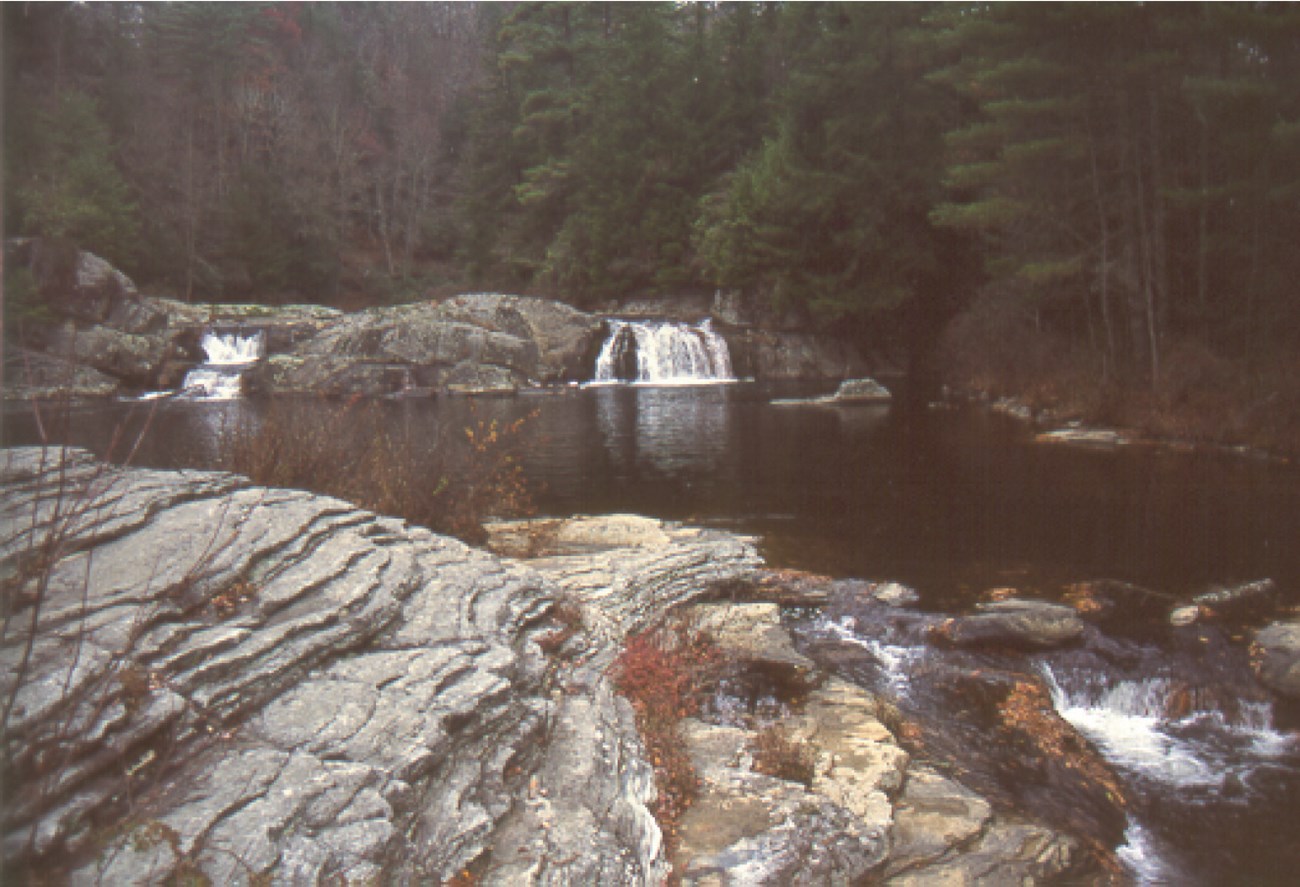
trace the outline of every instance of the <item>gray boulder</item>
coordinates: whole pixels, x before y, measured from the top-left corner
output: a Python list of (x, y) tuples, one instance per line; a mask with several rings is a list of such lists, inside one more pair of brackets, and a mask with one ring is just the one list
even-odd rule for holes
[(271, 393), (307, 393), (383, 395), (414, 389), (507, 391), (518, 387), (587, 378), (591, 369), (583, 363), (601, 329), (600, 319), (553, 301), (523, 297), (495, 295), (468, 295), (441, 302), (430, 302), (348, 314), (284, 356), (277, 364), (260, 366), (248, 376), (251, 389)]
[(976, 613), (948, 620), (934, 631), (934, 639), (962, 647), (985, 646), (1010, 646), (1042, 649), (1058, 646), (1080, 639), (1085, 630), (1085, 624), (1073, 608), (1063, 605), (1031, 600), (1009, 599), (978, 604)]
[(166, 336), (136, 334), (122, 331), (106, 325), (98, 325), (80, 328), (72, 322), (67, 322), (53, 334), (47, 347), (51, 354), (78, 365), (91, 368), (133, 386), (144, 387), (152, 386), (164, 364), (174, 351), (172, 344)]
[(120, 389), (119, 381), (97, 370), (57, 356), (19, 347), (5, 348), (4, 361), (4, 386), (0, 390), (5, 400), (46, 401), (63, 397), (90, 398), (111, 397)]
[(773, 400), (773, 405), (788, 406), (817, 405), (815, 406), (849, 406), (887, 403), (892, 400), (892, 395), (888, 389), (873, 379), (869, 378), (844, 380), (834, 393), (822, 397)]
[(850, 379), (843, 382), (832, 397), (834, 402), (846, 404), (857, 403), (871, 403), (887, 401), (893, 398), (890, 391), (875, 380), (870, 378)]
[(140, 296), (133, 282), (103, 258), (80, 250), (70, 243), (38, 238), (8, 239), (5, 244), (5, 261), (12, 265), (26, 267), (32, 271), (37, 287), (43, 296), (61, 315), (89, 323), (106, 322), (114, 311), (122, 312), (124, 304), (139, 302)]
[(1260, 681), (1275, 692), (1294, 699), (1300, 699), (1300, 621), (1274, 622), (1257, 633), (1251, 648), (1253, 668)]

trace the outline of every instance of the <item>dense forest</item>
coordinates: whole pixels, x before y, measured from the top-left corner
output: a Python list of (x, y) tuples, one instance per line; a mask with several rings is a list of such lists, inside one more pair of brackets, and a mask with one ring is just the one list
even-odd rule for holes
[(1295, 367), (1300, 339), (1300, 9), (1288, 4), (417, 3), (4, 4), (5, 234), (63, 238), (112, 260), (148, 289), (194, 300), (308, 301), (355, 307), (483, 288), (551, 295), (588, 308), (629, 296), (724, 291), (858, 338), (866, 347), (910, 346), (915, 356), (943, 341), (945, 358), (971, 381), (989, 377), (1025, 387), (1065, 368), (1100, 391), (1119, 385), (1186, 395), (1228, 360), (1235, 378)]

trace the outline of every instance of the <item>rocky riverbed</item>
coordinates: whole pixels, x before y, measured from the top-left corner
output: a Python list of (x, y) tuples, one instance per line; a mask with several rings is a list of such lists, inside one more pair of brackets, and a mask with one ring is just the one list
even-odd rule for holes
[[(671, 873), (692, 884), (826, 883), (865, 878), (903, 884), (993, 877), (1031, 883), (1062, 876), (1105, 880), (1108, 848), (979, 794), (910, 742), (909, 721), (866, 687), (833, 676), (794, 649), (778, 607), (827, 601), (826, 586), (765, 571), (751, 539), (628, 515), (497, 525), (491, 554), (323, 496), (257, 487), (226, 473), (112, 468), (79, 451), (15, 449), (0, 458), (5, 613), (3, 660), (7, 760), (4, 844), (7, 872), (62, 875), (77, 883), (151, 883), (197, 874), (217, 883), (316, 883), (335, 878), (401, 883), (445, 881), (467, 870), (484, 883), (660, 883)], [(777, 707), (785, 730), (814, 748), (810, 773), (797, 780), (756, 772), (753, 745), (765, 722), (754, 707), (718, 705), (685, 723), (684, 740), (702, 784), (670, 858), (650, 808), (656, 788), (629, 703), (616, 693), (609, 671), (624, 637), (663, 621), (672, 612), (710, 630), (737, 670), (801, 688)], [(1031, 695), (1005, 710), (1009, 738), (1040, 712)], [(882, 608), (904, 600), (897, 587), (881, 586)], [(1056, 717), (1047, 736), (1072, 736)]]

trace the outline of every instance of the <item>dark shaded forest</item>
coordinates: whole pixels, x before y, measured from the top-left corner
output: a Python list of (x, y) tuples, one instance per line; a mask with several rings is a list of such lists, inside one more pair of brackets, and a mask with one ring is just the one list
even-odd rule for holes
[[(1096, 416), (1215, 414), (1267, 438), (1300, 421), (1300, 368), (1300, 9), (1288, 4), (848, 4), (822, 3), (4, 4), (4, 220), (6, 236), (37, 235), (75, 243), (116, 263), (147, 290), (193, 300), (317, 302), (355, 308), (478, 288), (537, 293), (592, 308), (628, 296), (723, 291), (925, 365), (935, 353), (952, 382), (1070, 405)], [(6, 301), (23, 304), (27, 285), (17, 270), (6, 277)]]

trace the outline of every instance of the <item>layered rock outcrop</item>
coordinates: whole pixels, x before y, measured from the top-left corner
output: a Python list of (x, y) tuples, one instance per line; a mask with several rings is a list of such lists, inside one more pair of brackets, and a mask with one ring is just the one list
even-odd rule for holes
[[(2, 651), (9, 763), (18, 780), (6, 784), (4, 851), (10, 868), (68, 869), (73, 882), (151, 883), (196, 872), (216, 883), (316, 883), (328, 880), (443, 881), (475, 862), (494, 880), (551, 880), (563, 872), (583, 882), (655, 883), (665, 871), (658, 830), (645, 805), (655, 789), (626, 703), (614, 695), (601, 667), (605, 653), (588, 638), (564, 672), (538, 643), (557, 629), (550, 613), (560, 589), (542, 574), (327, 497), (255, 487), (224, 473), (122, 470), (97, 463), (84, 453), (24, 449), (4, 452), (1, 549), (11, 620)], [(624, 599), (631, 624), (753, 567), (753, 547), (732, 537), (663, 527), (659, 545), (614, 570), (605, 599)]]
[[(630, 705), (614, 692), (610, 667), (623, 638), (697, 598), (755, 582), (760, 562), (751, 540), (627, 515), (498, 525), (492, 535), (504, 558), (320, 495), (260, 488), (231, 473), (115, 469), (79, 451), (16, 449), (0, 454), (0, 558), (8, 623), (0, 652), (8, 773), (4, 811), (4, 853), (9, 872), (65, 875), (72, 883), (155, 883), (192, 877), (217, 883), (444, 882), (467, 870), (482, 883), (662, 883), (671, 865), (691, 883), (811, 883), (892, 874), (903, 882), (927, 871), (1001, 871), (1030, 879), (1067, 870), (1074, 844), (1057, 834), (1000, 818), (967, 790), (910, 761), (883, 722), (871, 693), (847, 683), (804, 673), (810, 692), (791, 726), (820, 749), (808, 784), (756, 773), (749, 758), (753, 730), (691, 721), (685, 737), (706, 786), (673, 861), (648, 806), (656, 791)], [(766, 639), (746, 655), (805, 673), (813, 667), (782, 638), (779, 611), (763, 604), (707, 605), (695, 615), (739, 651), (748, 633)]]

